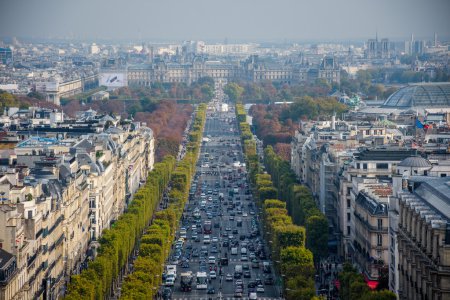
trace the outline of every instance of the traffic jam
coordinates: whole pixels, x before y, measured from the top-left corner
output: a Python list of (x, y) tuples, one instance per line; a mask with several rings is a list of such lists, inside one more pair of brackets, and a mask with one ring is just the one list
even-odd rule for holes
[(163, 274), (162, 298), (168, 299), (277, 299), (279, 294), (274, 279), (272, 264), (269, 258), (269, 250), (262, 237), (257, 207), (254, 202), (248, 180), (234, 110), (224, 112), (208, 111), (200, 155), (196, 168), (196, 173), (190, 187), (189, 200), (184, 210), (179, 229)]

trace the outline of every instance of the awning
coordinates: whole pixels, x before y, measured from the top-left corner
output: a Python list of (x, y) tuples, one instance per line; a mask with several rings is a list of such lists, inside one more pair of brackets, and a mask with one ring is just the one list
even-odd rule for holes
[(377, 287), (379, 283), (378, 281), (374, 280), (369, 280), (369, 279), (365, 273), (364, 275), (364, 279), (366, 283), (371, 290), (375, 290)]

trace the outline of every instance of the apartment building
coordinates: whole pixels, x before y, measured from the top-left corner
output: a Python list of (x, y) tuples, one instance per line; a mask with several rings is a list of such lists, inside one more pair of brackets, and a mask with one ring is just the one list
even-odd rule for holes
[(375, 282), (379, 279), (383, 272), (388, 273), (388, 257), (389, 253), (388, 224), (388, 219), (389, 197), (392, 196), (392, 184), (380, 182), (376, 179), (354, 178), (351, 194), (351, 208), (354, 213), (346, 216), (351, 225), (351, 241), (354, 247), (352, 258), (353, 262), (357, 264), (367, 281), (371, 281)]
[(398, 293), (400, 299), (450, 299), (450, 197), (449, 178), (432, 178), (425, 176), (414, 176), (404, 179), (403, 189), (399, 194), (398, 243)]
[[(145, 180), (154, 163), (154, 142), (152, 130), (139, 123), (130, 123), (116, 127), (112, 126), (99, 133), (86, 131), (81, 135), (69, 126), (59, 126), (57, 135), (60, 139), (53, 137), (34, 136), (19, 142), (13, 150), (14, 157), (0, 165), (0, 194), (2, 198), (0, 206), (0, 226), (6, 230), (0, 231), (0, 255), (5, 257), (4, 264), (0, 264), (0, 299), (9, 299), (56, 298), (60, 293), (69, 275), (79, 273), (84, 262), (92, 257), (96, 242), (104, 229), (109, 228), (125, 209), (133, 194)], [(90, 112), (79, 115), (78, 124), (83, 123), (83, 118), (90, 123), (105, 118)], [(49, 135), (53, 136), (52, 127), (48, 127)]]

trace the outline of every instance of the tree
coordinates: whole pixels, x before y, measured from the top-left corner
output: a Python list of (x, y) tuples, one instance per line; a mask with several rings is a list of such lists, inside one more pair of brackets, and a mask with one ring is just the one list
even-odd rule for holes
[(375, 291), (369, 292), (363, 295), (360, 299), (363, 300), (396, 300), (397, 298), (396, 294), (391, 291), (387, 290), (383, 290), (381, 291)]
[(245, 89), (238, 84), (233, 82), (230, 83), (228, 83), (224, 88), (224, 92), (230, 99), (231, 100), (236, 102), (242, 99), (241, 98), (241, 97)]
[(307, 247), (313, 252), (314, 256), (316, 262), (320, 261), (320, 259), (327, 256), (328, 252), (328, 221), (324, 215), (322, 214), (318, 215), (312, 216), (307, 219), (306, 224)]

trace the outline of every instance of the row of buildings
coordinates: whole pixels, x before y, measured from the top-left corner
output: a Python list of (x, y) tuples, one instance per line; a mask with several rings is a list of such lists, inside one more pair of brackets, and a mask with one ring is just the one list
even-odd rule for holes
[(104, 229), (110, 228), (122, 213), (131, 199), (133, 194), (145, 180), (154, 163), (154, 140), (152, 130), (139, 122), (127, 122), (108, 115), (100, 115), (92, 110), (79, 113), (75, 119), (67, 119), (63, 112), (32, 107), (28, 109), (9, 108), (0, 120), (0, 189), (0, 299), (55, 299), (62, 295), (69, 276), (80, 272), (89, 260), (94, 258), (99, 245), (97, 241)]
[[(261, 60), (258, 56), (253, 55), (243, 62), (231, 63), (226, 63), (219, 61), (209, 61), (199, 57), (194, 58), (192, 61), (184, 63), (172, 62), (169, 63), (162, 61), (149, 64), (131, 65), (127, 67), (126, 74), (120, 74), (115, 77), (127, 77), (127, 84), (131, 86), (149, 86), (155, 82), (172, 82), (190, 84), (203, 77), (210, 77), (216, 80), (220, 80), (233, 81), (242, 80), (254, 82), (262, 82), (266, 81), (290, 83), (313, 82), (318, 79), (323, 79), (329, 83), (340, 83), (340, 69), (334, 57), (330, 56), (325, 56), (318, 65), (295, 63), (287, 64), (277, 63)], [(109, 72), (105, 70), (105, 72), (110, 78), (114, 78)]]
[(384, 106), (370, 110), (358, 111), (346, 116), (346, 120), (338, 120), (334, 116), (330, 121), (302, 122), (291, 143), (291, 165), (299, 180), (310, 188), (321, 211), (327, 216), (330, 226), (329, 249), (353, 263), (363, 275), (370, 286), (376, 286), (382, 277), (389, 274), (389, 288), (403, 299), (450, 299), (450, 131), (449, 127), (450, 109), (450, 83), (409, 85), (387, 98)]

